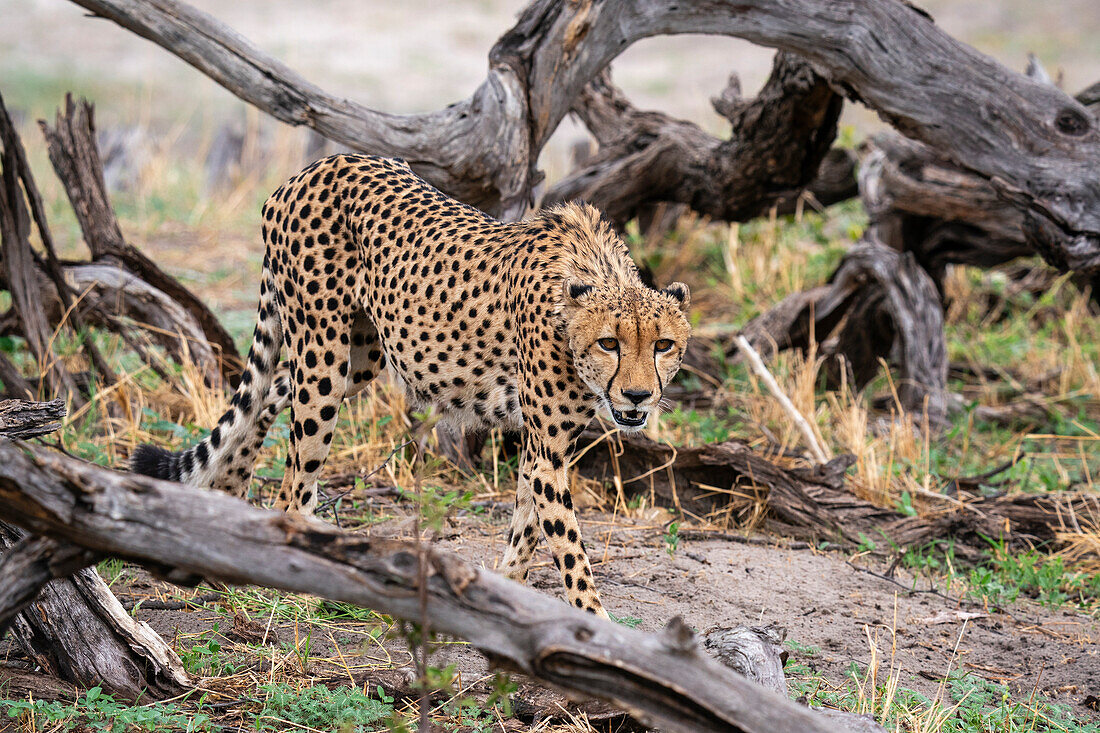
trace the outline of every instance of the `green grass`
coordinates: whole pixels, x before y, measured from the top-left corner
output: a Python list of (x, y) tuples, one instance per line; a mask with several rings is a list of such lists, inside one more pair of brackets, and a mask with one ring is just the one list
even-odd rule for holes
[(901, 558), (902, 565), (916, 571), (915, 578), (926, 578), (944, 593), (962, 588), (965, 596), (993, 607), (1003, 607), (1023, 598), (1030, 598), (1047, 607), (1055, 609), (1067, 606), (1086, 613), (1100, 613), (1100, 576), (1079, 571), (1068, 566), (1062, 557), (1045, 554), (1037, 550), (1010, 552), (1003, 542), (992, 542), (988, 556), (982, 561), (969, 567), (956, 558), (951, 543), (946, 541), (923, 547), (906, 549)]
[(263, 708), (255, 715), (253, 731), (284, 731), (289, 728), (301, 726), (315, 730), (327, 730), (354, 733), (376, 727), (393, 716), (392, 699), (387, 703), (379, 688), (379, 697), (373, 697), (356, 688), (346, 687), (329, 688), (322, 686), (313, 686), (297, 690), (286, 684), (261, 685), (260, 692), (264, 697)]
[[(171, 731), (175, 733), (217, 732), (227, 729), (213, 721), (209, 706), (203, 703), (157, 703), (146, 705), (133, 705), (118, 701), (95, 686), (74, 703), (0, 699), (0, 706), (7, 718), (18, 721), (25, 730), (76, 731), (102, 731), (108, 733), (131, 733), (135, 731)], [(241, 707), (247, 731), (283, 731), (304, 726), (308, 729), (354, 733), (375, 729), (394, 719), (393, 701), (384, 697), (380, 687), (375, 697), (360, 689), (344, 686), (331, 688), (319, 685), (297, 689), (287, 684), (277, 683), (259, 686), (254, 702), (244, 701)]]
[(221, 730), (212, 720), (202, 703), (158, 703), (137, 706), (117, 701), (99, 687), (93, 687), (74, 703), (55, 701), (37, 701), (0, 699), (0, 707), (9, 720), (18, 721), (24, 730), (80, 731), (102, 731), (112, 733), (129, 733), (133, 731), (176, 731), (180, 733), (196, 733)]
[(867, 670), (854, 663), (850, 665), (844, 680), (835, 685), (804, 661), (817, 657), (820, 650), (788, 640), (786, 646), (793, 651), (785, 667), (791, 697), (800, 698), (810, 705), (861, 713), (869, 713), (888, 730), (915, 731), (922, 733), (1031, 733), (1041, 731), (1076, 733), (1100, 733), (1100, 722), (1080, 717), (1069, 708), (1034, 694), (1022, 699), (1008, 688), (968, 673), (952, 671), (943, 682), (941, 694), (937, 700), (905, 686), (903, 681), (895, 679), (873, 686), (869, 683)]

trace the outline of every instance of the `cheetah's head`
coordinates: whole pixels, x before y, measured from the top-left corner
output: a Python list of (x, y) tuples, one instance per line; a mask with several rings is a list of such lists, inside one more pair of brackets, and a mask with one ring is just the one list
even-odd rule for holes
[(691, 331), (685, 314), (689, 305), (689, 288), (678, 281), (659, 291), (643, 287), (597, 287), (566, 279), (563, 285), (561, 312), (565, 330), (578, 374), (595, 395), (604, 411), (622, 430), (635, 431), (643, 428), (662, 397), (664, 389), (679, 369)]

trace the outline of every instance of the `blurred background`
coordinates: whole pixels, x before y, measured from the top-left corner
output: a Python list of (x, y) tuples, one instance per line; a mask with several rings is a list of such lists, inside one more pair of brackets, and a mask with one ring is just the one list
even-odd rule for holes
[[(248, 332), (261, 253), (257, 222), (259, 208), (267, 194), (318, 152), (307, 130), (287, 127), (250, 108), (205, 76), (150, 42), (65, 0), (0, 0), (0, 89), (19, 124), (53, 214), (62, 248), (80, 248), (79, 232), (46, 159), (36, 119), (52, 116), (67, 91), (94, 101), (113, 202), (130, 237), (211, 301), (233, 327)], [(318, 0), (306, 3), (287, 0), (195, 1), (191, 4), (210, 13), (323, 88), (376, 109), (394, 113), (432, 110), (468, 96), (485, 77), (488, 51), (524, 7), (524, 0), (404, 0)], [(974, 0), (931, 0), (921, 4), (951, 34), (1020, 71), (1032, 51), (1071, 94), (1100, 78), (1100, 3), (1095, 0)], [(709, 100), (723, 89), (731, 72), (740, 75), (744, 95), (755, 94), (770, 70), (773, 51), (719, 35), (650, 38), (631, 47), (612, 64), (614, 79), (640, 108), (656, 108), (697, 123), (716, 135), (726, 135), (726, 122), (713, 112)], [(569, 172), (571, 146), (587, 137), (584, 129), (568, 118), (544, 150), (541, 163), (550, 184)], [(851, 145), (882, 124), (868, 109), (847, 104), (840, 143)]]

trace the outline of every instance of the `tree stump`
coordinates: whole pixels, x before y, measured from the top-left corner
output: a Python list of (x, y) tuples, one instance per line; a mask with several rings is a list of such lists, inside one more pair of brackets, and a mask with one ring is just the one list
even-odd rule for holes
[[(44, 672), (81, 687), (101, 686), (106, 692), (132, 701), (145, 696), (161, 698), (180, 694), (191, 685), (179, 657), (148, 625), (131, 617), (93, 568), (85, 567), (97, 561), (99, 555), (60, 541), (27, 535), (24, 531), (0, 521), (0, 546), (5, 550), (0, 565), (0, 633), (10, 631), (14, 643)], [(17, 437), (40, 435), (57, 429), (65, 411), (60, 399), (46, 404), (13, 400), (0, 403), (0, 436)], [(0, 667), (0, 678), (8, 678), (8, 670)]]

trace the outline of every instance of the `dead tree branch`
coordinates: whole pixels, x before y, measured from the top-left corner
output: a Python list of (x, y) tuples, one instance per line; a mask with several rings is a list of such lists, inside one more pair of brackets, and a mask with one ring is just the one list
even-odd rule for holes
[(28, 402), (21, 400), (7, 400), (0, 402), (0, 435), (15, 439), (27, 439), (51, 433), (61, 428), (61, 420), (67, 415), (64, 403), (60, 398), (49, 402)]
[[(1100, 156), (1100, 130), (1086, 107), (1057, 89), (1009, 70), (941, 31), (926, 14), (899, 0), (755, 0), (702, 4), (654, 0), (610, 0), (601, 3), (534, 0), (491, 51), (489, 75), (471, 97), (437, 112), (389, 116), (323, 91), (264, 53), (212, 17), (174, 0), (73, 0), (80, 5), (166, 48), (245, 100), (289, 124), (305, 125), (353, 149), (405, 158), (422, 175), (452, 195), (500, 216), (515, 219), (525, 210), (538, 179), (537, 154), (586, 86), (628, 45), (653, 35), (687, 33), (726, 34), (800, 55), (837, 90), (875, 110), (903, 134), (931, 145), (967, 170), (982, 176), (1024, 213), (1027, 241), (1058, 267), (1084, 270), (1100, 267), (1100, 180), (1094, 163)], [(928, 60), (935, 59), (937, 74), (927, 74)]]
[[(705, 517), (730, 506), (731, 502), (763, 501), (767, 506), (769, 522), (784, 535), (813, 541), (828, 540), (856, 546), (868, 538), (883, 538), (899, 548), (922, 546), (935, 541), (951, 539), (957, 557), (975, 562), (986, 555), (990, 538), (1021, 547), (1057, 542), (1058, 534), (1071, 528), (1095, 530), (1100, 512), (1100, 498), (1087, 491), (983, 497), (975, 490), (960, 491), (958, 497), (917, 497), (924, 511), (920, 516), (906, 516), (890, 508), (879, 507), (852, 494), (843, 477), (854, 458), (845, 455), (812, 469), (783, 468), (757, 455), (744, 444), (734, 441), (675, 449), (640, 436), (619, 434), (605, 447), (599, 445), (586, 452), (577, 465), (578, 473), (595, 479), (610, 480), (617, 468), (627, 495), (652, 492), (660, 504)], [(582, 439), (598, 437), (589, 432)]]
[[(0, 191), (0, 257), (2, 261), (4, 285), (11, 295), (13, 308), (30, 349), (46, 379), (53, 394), (68, 394), (79, 405), (83, 400), (75, 381), (54, 349), (54, 329), (46, 317), (40, 284), (43, 279), (42, 264), (30, 243), (31, 221), (25, 200), (36, 201), (38, 196), (25, 165), (25, 156), (19, 139), (0, 97), (0, 142), (2, 148), (2, 187)], [(48, 242), (48, 232), (42, 235)]]
[(777, 53), (771, 75), (758, 97), (747, 101), (739, 98), (739, 82), (735, 76), (721, 96), (712, 100), (716, 110), (732, 124), (731, 139), (720, 141), (694, 124), (657, 112), (637, 110), (612, 83), (606, 70), (586, 86), (572, 108), (600, 144), (598, 153), (580, 169), (548, 191), (543, 200), (547, 203), (583, 198), (621, 225), (638, 214), (638, 209), (665, 201), (689, 205), (694, 211), (719, 220), (744, 221), (759, 215), (781, 201), (794, 199), (813, 181), (835, 135), (843, 99), (804, 61), (789, 52)]
[[(154, 343), (179, 360), (197, 364), (211, 383), (236, 376), (239, 368), (234, 342), (215, 317), (196, 297), (124, 240), (108, 201), (96, 144), (92, 106), (86, 103), (76, 104), (67, 96), (65, 110), (58, 114), (55, 128), (42, 125), (51, 158), (66, 189), (92, 255), (91, 263), (60, 263), (57, 257), (40, 196), (27, 164), (22, 145), (0, 98), (0, 140), (3, 144), (3, 185), (0, 191), (0, 231), (3, 235), (1, 286), (12, 292), (13, 308), (2, 317), (4, 331), (25, 336), (51, 393), (71, 396), (77, 405), (84, 404), (86, 376), (72, 373), (55, 351), (56, 335), (66, 330), (82, 340), (81, 351), (95, 369), (101, 387), (118, 381), (93, 340), (87, 337), (86, 326), (98, 326), (117, 333), (155, 370), (160, 369), (145, 347)], [(0, 358), (0, 377), (9, 396), (34, 397), (39, 389), (6, 358)], [(37, 226), (42, 242), (43, 255), (29, 245), (31, 221)]]
[[(203, 302), (124, 239), (110, 203), (95, 135), (94, 107), (86, 101), (76, 104), (68, 94), (64, 111), (59, 110), (52, 128), (40, 120), (40, 125), (47, 142), (49, 157), (66, 191), (95, 264), (114, 265), (118, 273), (112, 286), (102, 285), (102, 289), (115, 289), (123, 300), (136, 307), (131, 311), (121, 308), (137, 322), (153, 326), (148, 332), (151, 339), (179, 356), (182, 338), (186, 340), (191, 360), (205, 369), (211, 379), (219, 372), (228, 378), (235, 378), (241, 366), (233, 339)], [(157, 304), (150, 308), (139, 307), (142, 302)], [(220, 351), (220, 359), (216, 359), (211, 347)], [(116, 313), (120, 308), (109, 309), (105, 312)]]
[[(93, 551), (112, 554), (153, 568), (172, 581), (193, 583), (202, 578), (233, 583), (249, 583), (355, 603), (403, 618), (421, 619), (417, 544), (352, 535), (314, 520), (256, 508), (227, 495), (107, 470), (42, 449), (0, 441), (0, 503), (13, 521), (43, 536), (62, 538)], [(434, 630), (468, 640), (494, 662), (572, 692), (613, 702), (640, 718), (669, 731), (751, 731), (757, 733), (831, 731), (813, 713), (732, 673), (701, 652), (690, 629), (677, 619), (661, 634), (648, 634), (602, 620), (442, 552), (427, 551), (426, 616)]]
[[(926, 417), (934, 427), (944, 424), (947, 413), (947, 356), (943, 322), (943, 310), (935, 283), (910, 253), (898, 252), (875, 241), (865, 241), (850, 249), (828, 285), (789, 296), (774, 308), (749, 322), (742, 333), (755, 349), (766, 355), (785, 348), (807, 348), (812, 338), (824, 345), (824, 354), (844, 356), (842, 364), (832, 363), (832, 368), (849, 370), (857, 390), (869, 382), (877, 373), (884, 358), (899, 367), (898, 394), (901, 409), (920, 420)], [(736, 344), (729, 351), (736, 354)]]

